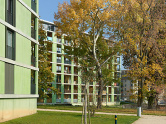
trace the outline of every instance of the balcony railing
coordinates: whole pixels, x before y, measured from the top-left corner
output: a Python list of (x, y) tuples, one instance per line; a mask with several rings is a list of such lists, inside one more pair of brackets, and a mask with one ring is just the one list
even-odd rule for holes
[(36, 13), (36, 0), (31, 0), (31, 9), (35, 11)]
[(36, 39), (36, 31), (32, 26), (31, 28), (31, 37), (35, 39)]
[(71, 71), (69, 70), (64, 70), (64, 73), (71, 74)]
[(35, 56), (31, 56), (31, 65), (35, 67), (36, 65), (36, 57)]
[(75, 103), (78, 103), (78, 99), (73, 99), (74, 104)]
[(71, 80), (65, 80), (65, 83), (71, 84)]
[(65, 64), (71, 64), (71, 61), (64, 61)]
[(12, 25), (13, 25), (13, 13), (11, 13), (8, 9), (7, 12), (7, 22)]
[(61, 63), (61, 59), (57, 59), (57, 63)]
[(56, 99), (56, 102), (59, 103), (61, 102), (61, 99)]
[(67, 103), (71, 103), (71, 99), (64, 99), (64, 102)]

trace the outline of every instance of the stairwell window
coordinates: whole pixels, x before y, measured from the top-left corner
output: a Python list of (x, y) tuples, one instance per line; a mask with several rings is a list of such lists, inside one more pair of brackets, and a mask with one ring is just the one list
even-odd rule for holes
[(14, 32), (8, 29), (7, 28), (6, 35), (7, 35), (6, 38), (6, 58), (8, 58), (14, 60), (15, 60), (15, 43)]

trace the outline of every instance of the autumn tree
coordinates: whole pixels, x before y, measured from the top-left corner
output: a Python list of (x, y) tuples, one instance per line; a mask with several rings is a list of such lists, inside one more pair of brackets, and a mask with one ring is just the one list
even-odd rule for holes
[(47, 94), (54, 92), (54, 93), (58, 91), (53, 87), (52, 88), (51, 81), (52, 83), (54, 79), (54, 75), (51, 70), (51, 66), (50, 64), (49, 57), (50, 53), (47, 51), (50, 49), (51, 45), (51, 43), (45, 39), (47, 38), (46, 33), (43, 28), (42, 23), (41, 21), (39, 24), (39, 56), (38, 54), (39, 58), (39, 66), (38, 81), (38, 85), (39, 97), (42, 98), (47, 98), (48, 96)]
[(129, 69), (129, 73), (127, 74), (131, 77), (134, 77), (138, 82), (138, 107), (141, 107), (143, 102), (144, 95), (143, 94), (143, 89), (145, 88), (149, 90), (150, 88), (149, 97), (155, 93), (155, 92), (150, 91), (154, 89), (153, 85), (155, 84), (156, 86), (161, 83), (165, 75), (163, 72), (163, 66), (165, 59), (164, 52), (165, 38), (161, 39), (161, 31), (165, 30), (165, 7), (164, 0), (122, 0), (121, 5), (121, 14), (118, 22), (120, 22), (118, 31), (119, 36), (123, 41), (123, 59), (125, 68)]
[[(80, 60), (86, 60), (88, 64), (90, 59), (93, 62), (92, 67), (95, 67), (95, 70), (97, 75), (97, 79), (99, 84), (98, 97), (97, 107), (101, 109), (102, 103), (102, 95), (104, 83), (103, 78), (102, 68), (107, 65), (108, 62), (112, 59), (114, 55), (116, 55), (120, 48), (118, 42), (112, 42), (112, 43), (109, 41), (116, 41), (113, 32), (115, 23), (118, 23), (113, 19), (115, 18), (117, 14), (116, 9), (117, 6), (119, 6), (118, 0), (70, 0), (70, 5), (66, 2), (62, 3), (64, 4), (59, 4), (58, 8), (58, 12), (54, 15), (55, 21), (55, 25), (57, 25), (59, 30), (58, 33), (65, 34), (68, 38), (68, 39), (73, 41), (72, 44), (72, 49), (70, 54), (75, 56), (76, 57), (80, 58)], [(103, 36), (108, 38), (108, 40), (103, 40)]]

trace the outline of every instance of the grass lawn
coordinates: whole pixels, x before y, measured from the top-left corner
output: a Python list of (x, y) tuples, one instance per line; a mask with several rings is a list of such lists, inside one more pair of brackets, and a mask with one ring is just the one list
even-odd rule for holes
[[(33, 115), (28, 116), (16, 119), (7, 122), (1, 123), (4, 124), (81, 124), (81, 121), (82, 115), (78, 113), (74, 113), (52, 112), (42, 111), (38, 111), (38, 113)], [(91, 117), (91, 123), (94, 124), (114, 124), (114, 116), (110, 115), (96, 115), (95, 117)], [(140, 117), (132, 116), (118, 116), (118, 123), (121, 124), (131, 124), (139, 118)]]
[[(95, 111), (99, 112), (103, 112), (114, 113), (123, 113), (132, 114), (136, 114), (137, 112), (137, 110), (135, 109), (125, 109), (120, 106), (114, 106), (104, 107), (104, 105), (100, 111), (100, 109)], [(82, 106), (73, 106), (57, 105), (39, 105), (38, 108), (47, 109), (51, 109), (66, 110), (71, 110), (78, 111), (82, 111)], [(146, 115), (157, 115), (166, 116), (166, 111), (161, 111), (147, 110), (143, 110), (143, 113), (141, 114)]]

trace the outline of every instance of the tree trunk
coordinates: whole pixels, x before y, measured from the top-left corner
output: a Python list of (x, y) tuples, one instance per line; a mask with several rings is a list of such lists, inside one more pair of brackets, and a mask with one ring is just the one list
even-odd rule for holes
[(153, 105), (155, 97), (151, 96), (149, 97), (148, 98), (148, 109), (152, 109), (153, 107)]
[[(89, 92), (87, 92), (87, 96), (88, 100), (87, 99), (88, 112), (88, 116), (89, 124), (91, 124), (90, 115), (90, 105), (89, 96)], [(87, 87), (89, 88), (89, 82)]]
[(87, 84), (85, 82), (85, 94), (84, 107), (84, 124), (87, 124)]
[(138, 81), (138, 102), (137, 103), (138, 107), (142, 107), (143, 99), (143, 78), (141, 78), (141, 81)]
[(83, 100), (83, 105), (82, 116), (82, 123), (80, 124), (83, 124), (83, 120), (84, 112), (84, 102)]
[(102, 98), (103, 88), (103, 84), (102, 77), (101, 68), (98, 73), (98, 77), (99, 81), (98, 79), (99, 83), (98, 96), (97, 108), (100, 109), (102, 108)]

